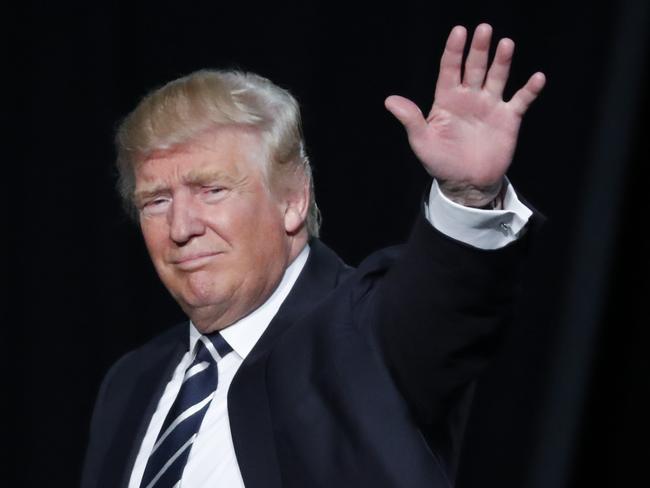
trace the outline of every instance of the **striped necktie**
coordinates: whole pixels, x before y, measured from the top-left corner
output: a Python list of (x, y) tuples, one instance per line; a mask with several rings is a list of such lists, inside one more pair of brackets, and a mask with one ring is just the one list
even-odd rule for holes
[(181, 388), (164, 422), (148, 460), (140, 486), (142, 488), (169, 488), (178, 486), (193, 443), (196, 437), (203, 418), (216, 391), (218, 380), (218, 372), (217, 361), (233, 350), (217, 331), (209, 335), (202, 335), (196, 344), (194, 360), (185, 372)]

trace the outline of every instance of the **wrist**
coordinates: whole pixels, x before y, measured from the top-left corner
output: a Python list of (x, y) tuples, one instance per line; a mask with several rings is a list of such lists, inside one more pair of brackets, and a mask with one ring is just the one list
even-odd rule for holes
[(443, 194), (449, 199), (455, 203), (469, 207), (491, 210), (503, 208), (503, 195), (505, 187), (503, 183), (503, 178), (496, 183), (492, 185), (480, 187), (466, 183), (451, 181), (439, 181), (439, 187)]

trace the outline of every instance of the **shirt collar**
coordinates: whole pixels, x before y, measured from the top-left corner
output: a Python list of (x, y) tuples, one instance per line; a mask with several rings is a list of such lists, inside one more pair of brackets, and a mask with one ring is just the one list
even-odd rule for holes
[[(239, 356), (243, 361), (250, 352), (266, 329), (288, 295), (305, 265), (311, 248), (307, 244), (292, 263), (287, 267), (279, 284), (271, 295), (262, 305), (246, 316), (221, 331), (222, 336)], [(194, 348), (201, 334), (190, 320), (189, 329), (189, 340), (190, 352)]]

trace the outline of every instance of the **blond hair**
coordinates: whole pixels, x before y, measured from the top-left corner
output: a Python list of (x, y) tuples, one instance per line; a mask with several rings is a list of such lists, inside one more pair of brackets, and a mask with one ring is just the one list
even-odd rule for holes
[(189, 142), (211, 128), (227, 125), (239, 125), (259, 130), (265, 147), (268, 162), (266, 167), (267, 175), (273, 178), (300, 170), (308, 181), (310, 198), (306, 227), (310, 235), (318, 236), (320, 224), (320, 214), (315, 201), (312, 172), (309, 160), (306, 154), (298, 103), (288, 91), (273, 84), (270, 80), (252, 73), (224, 70), (201, 70), (170, 82), (146, 95), (136, 107), (119, 126), (116, 137), (119, 192), (127, 209), (132, 215), (136, 215), (133, 197), (135, 186), (134, 168), (138, 161), (142, 161), (155, 151), (164, 151)]

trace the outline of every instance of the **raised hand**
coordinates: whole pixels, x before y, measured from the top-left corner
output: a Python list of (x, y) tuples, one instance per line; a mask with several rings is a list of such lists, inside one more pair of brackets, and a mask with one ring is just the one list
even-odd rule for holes
[(480, 24), (475, 31), (462, 75), (463, 52), (467, 37), (467, 30), (461, 26), (454, 27), (449, 35), (443, 55), (432, 108), (426, 120), (418, 107), (411, 100), (395, 95), (386, 98), (385, 106), (405, 127), (411, 148), (430, 175), (438, 180), (444, 193), (460, 204), (481, 207), (491, 202), (499, 193), (504, 176), (511, 163), (522, 118), (527, 109), (544, 87), (546, 77), (540, 72), (533, 74), (522, 88), (506, 103), (502, 97), (508, 77), (514, 49), (514, 42), (506, 38), (499, 40), (492, 65), (488, 68), (488, 56), (493, 28), (487, 24)]

